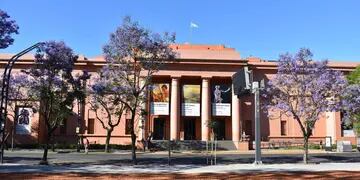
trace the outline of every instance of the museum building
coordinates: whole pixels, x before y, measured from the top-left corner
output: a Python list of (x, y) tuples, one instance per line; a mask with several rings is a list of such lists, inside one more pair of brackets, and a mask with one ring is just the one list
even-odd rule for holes
[[(251, 143), (254, 139), (255, 132), (253, 95), (239, 97), (233, 93), (232, 76), (242, 68), (247, 66), (253, 73), (254, 81), (269, 80), (277, 71), (277, 61), (264, 60), (256, 57), (241, 58), (240, 53), (233, 48), (229, 48), (221, 45), (174, 44), (170, 46), (177, 52), (177, 63), (168, 63), (152, 78), (152, 86), (148, 93), (149, 99), (145, 108), (149, 112), (147, 116), (139, 117), (136, 123), (137, 138), (140, 142), (151, 134), (154, 141), (169, 140), (188, 141), (210, 141), (211, 130), (208, 123), (211, 119), (216, 122), (216, 133), (218, 142), (223, 145), (225, 149), (247, 149), (252, 148)], [(82, 118), (74, 116), (66, 120), (55, 132), (55, 143), (76, 143), (78, 136), (85, 137), (93, 144), (105, 144), (106, 130), (102, 127), (90, 105), (86, 103), (81, 107)], [(264, 113), (261, 114), (261, 139), (264, 144), (268, 142), (297, 142), (302, 140), (302, 133), (298, 124), (291, 117), (275, 112), (268, 115)], [(331, 137), (332, 143), (341, 140), (348, 140), (355, 144), (356, 140), (354, 132), (350, 129), (344, 129), (342, 125), (342, 114), (338, 112), (324, 112), (316, 124), (310, 141), (324, 142), (326, 137)], [(33, 144), (42, 142), (46, 132), (44, 123), (39, 118), (38, 113), (31, 113), (28, 125), (22, 125), (10, 120), (8, 128), (15, 127), (7, 142), (13, 140), (15, 144)], [(129, 114), (125, 114), (119, 125), (114, 129), (111, 140), (111, 144), (130, 144)], [(103, 56), (87, 58), (81, 55), (75, 67), (77, 71), (86, 70), (94, 75), (106, 63)], [(355, 69), (360, 63), (343, 62), (339, 63), (330, 61), (329, 66), (346, 74)], [(32, 55), (24, 55), (14, 67), (15, 72), (27, 68), (33, 64), (34, 59)], [(7, 54), (0, 54), (1, 69), (12, 55)]]

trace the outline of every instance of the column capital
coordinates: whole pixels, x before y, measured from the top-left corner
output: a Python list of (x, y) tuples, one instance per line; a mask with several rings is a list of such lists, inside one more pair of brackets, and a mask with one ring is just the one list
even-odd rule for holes
[(212, 76), (201, 76), (202, 80), (208, 80), (212, 79)]
[(178, 80), (182, 77), (180, 76), (171, 76), (171, 79), (174, 80)]

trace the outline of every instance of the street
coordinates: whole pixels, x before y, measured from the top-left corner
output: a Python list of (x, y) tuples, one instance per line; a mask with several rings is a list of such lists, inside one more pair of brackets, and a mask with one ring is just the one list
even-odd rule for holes
[(263, 151), (262, 165), (253, 165), (254, 157), (254, 151), (241, 152), (237, 151), (219, 151), (217, 155), (217, 165), (214, 166), (206, 165), (207, 161), (206, 154), (197, 152), (192, 152), (172, 153), (172, 157), (171, 166), (168, 166), (167, 152), (138, 152), (138, 165), (134, 166), (131, 162), (131, 152), (127, 151), (118, 151), (113, 153), (91, 152), (88, 154), (73, 152), (68, 150), (64, 150), (57, 152), (49, 152), (49, 157), (50, 165), (46, 166), (38, 165), (42, 155), (42, 150), (21, 150), (17, 151), (6, 151), (5, 158), (5, 164), (0, 166), (0, 179), (72, 179), (132, 179), (246, 179), (250, 178), (261, 179), (268, 179), (321, 178), (334, 179), (338, 178), (355, 179), (360, 179), (360, 153), (356, 152), (348, 153), (338, 153), (332, 152), (328, 153), (318, 150), (310, 150), (310, 164), (302, 164), (302, 150), (281, 150)]
[[(113, 153), (91, 152), (89, 154), (65, 151), (61, 152), (53, 152), (49, 151), (49, 162), (56, 165), (75, 164), (94, 164), (99, 165), (103, 164), (108, 165), (122, 165), (127, 164), (131, 165), (131, 153), (128, 151), (121, 151)], [(311, 152), (310, 150), (310, 163), (337, 163), (360, 162), (360, 152), (344, 153), (339, 153), (333, 152), (327, 153), (323, 151), (317, 151)], [(290, 150), (286, 151), (276, 150), (271, 152), (264, 151), (262, 157), (262, 162), (265, 164), (302, 163), (303, 157), (302, 151), (298, 150)], [(25, 164), (29, 165), (36, 164), (41, 160), (42, 154), (41, 150), (26, 151), (23, 150), (19, 151), (5, 151), (5, 163)], [(254, 156), (253, 152), (246, 152), (222, 151), (217, 153), (217, 164), (248, 164), (254, 162)], [(207, 165), (207, 157), (205, 153), (193, 152), (184, 152), (182, 153), (172, 153), (171, 163), (175, 165), (186, 165), (190, 164), (197, 165)], [(139, 164), (162, 164), (167, 165), (168, 161), (168, 157), (167, 152), (157, 152), (153, 153), (147, 152), (138, 152), (137, 156)]]

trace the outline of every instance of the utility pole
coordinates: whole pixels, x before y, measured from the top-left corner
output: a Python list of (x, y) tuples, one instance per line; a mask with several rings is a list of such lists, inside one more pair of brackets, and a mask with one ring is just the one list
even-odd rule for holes
[(260, 97), (259, 92), (260, 88), (259, 86), (259, 82), (253, 82), (252, 85), (252, 91), (254, 95), (255, 112), (254, 116), (255, 114), (255, 159), (254, 164), (259, 165), (257, 164), (262, 164), (261, 157), (261, 137), (260, 118)]
[(260, 82), (252, 82), (252, 92), (254, 95), (255, 112), (254, 116), (255, 114), (255, 159), (254, 164), (257, 165), (262, 164), (261, 157), (261, 135), (260, 116), (260, 90), (263, 90), (265, 87), (265, 83), (263, 78)]
[(265, 85), (263, 78), (260, 82), (252, 80), (254, 79), (253, 71), (249, 70), (248, 71), (248, 67), (243, 67), (236, 73), (232, 76), (234, 88), (234, 93), (239, 97), (248, 96), (246, 95), (254, 94), (254, 106), (255, 112), (254, 110), (255, 124), (255, 158), (254, 163), (255, 165), (262, 164), (261, 157), (261, 138), (260, 117), (260, 90), (264, 89)]

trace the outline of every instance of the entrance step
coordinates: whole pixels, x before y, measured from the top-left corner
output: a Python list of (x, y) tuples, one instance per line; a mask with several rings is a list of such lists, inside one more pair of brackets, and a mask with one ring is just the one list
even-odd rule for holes
[[(206, 149), (206, 141), (194, 140), (183, 140), (181, 141), (171, 141), (172, 145), (172, 150), (187, 151), (205, 151)], [(223, 140), (219, 141), (215, 141), (217, 142), (217, 150), (237, 150), (237, 149), (233, 141), (230, 141)], [(151, 142), (156, 149), (161, 150), (167, 150), (169, 141), (167, 140), (152, 140)], [(210, 149), (210, 144), (211, 142), (209, 141), (209, 147)]]

